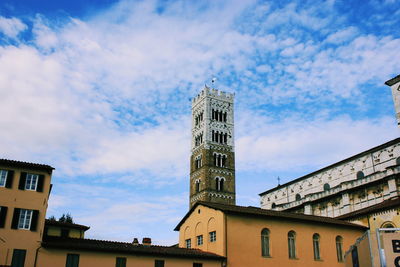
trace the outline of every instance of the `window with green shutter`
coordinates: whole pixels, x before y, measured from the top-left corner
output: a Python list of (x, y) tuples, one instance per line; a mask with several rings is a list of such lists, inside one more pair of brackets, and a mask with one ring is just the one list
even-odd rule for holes
[(79, 267), (79, 254), (67, 254), (66, 265), (66, 267)]
[(163, 261), (165, 260), (155, 260), (155, 267), (164, 267), (165, 262)]
[(24, 267), (26, 254), (26, 250), (18, 249), (14, 249), (13, 252), (11, 267)]
[(126, 267), (126, 263), (127, 259), (124, 257), (117, 257), (116, 260), (116, 267)]

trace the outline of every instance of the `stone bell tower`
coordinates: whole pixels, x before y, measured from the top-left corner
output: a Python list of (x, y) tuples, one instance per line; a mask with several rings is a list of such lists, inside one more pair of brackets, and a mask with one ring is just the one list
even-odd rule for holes
[(191, 148), (190, 171), (190, 208), (198, 201), (204, 201), (228, 204), (235, 204), (235, 168), (234, 145), (234, 94), (227, 93), (206, 87), (192, 100), (192, 137)]
[(400, 126), (400, 75), (397, 76), (385, 82), (385, 84), (391, 87), (393, 99), (395, 107), (396, 117), (398, 125)]

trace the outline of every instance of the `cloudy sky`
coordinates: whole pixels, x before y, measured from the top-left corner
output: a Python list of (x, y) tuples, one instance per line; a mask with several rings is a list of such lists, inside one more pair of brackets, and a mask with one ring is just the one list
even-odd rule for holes
[(235, 132), (237, 204), (259, 206), (258, 193), (276, 186), (278, 176), (285, 182), (395, 138), (399, 136), (390, 89), (383, 82), (400, 74), (400, 15), (400, 0), (343, 1), (243, 1), (165, 1), (93, 0), (89, 1), (19, 0), (1, 0), (0, 5), (0, 89), (1, 97), (0, 136), (1, 158), (48, 164), (56, 168), (52, 181), (54, 185), (47, 215), (59, 217), (64, 212), (71, 213), (76, 222), (92, 226), (86, 235), (91, 238), (130, 241), (135, 237), (151, 237), (156, 244), (175, 244), (179, 235), (172, 230), (188, 210), (191, 98), (216, 76), (216, 88), (235, 93)]

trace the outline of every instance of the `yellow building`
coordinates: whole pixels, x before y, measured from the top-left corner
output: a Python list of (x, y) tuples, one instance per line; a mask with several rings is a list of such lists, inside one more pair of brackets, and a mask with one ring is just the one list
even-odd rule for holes
[(4, 159), (0, 159), (0, 260), (0, 265), (9, 266), (27, 266), (35, 266), (36, 254), (37, 250), (41, 245), (50, 189), (51, 175), (54, 168), (50, 166), (46, 165), (22, 162)]
[(254, 207), (244, 207), (217, 203), (197, 202), (190, 210), (174, 230), (179, 231), (179, 247), (195, 248), (225, 256), (229, 267), (258, 266), (342, 266), (344, 253), (368, 228), (363, 226), (325, 217), (267, 210)]

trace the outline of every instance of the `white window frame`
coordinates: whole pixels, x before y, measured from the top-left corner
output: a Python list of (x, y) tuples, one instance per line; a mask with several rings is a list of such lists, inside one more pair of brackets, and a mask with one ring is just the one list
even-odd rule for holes
[(191, 239), (190, 238), (185, 240), (185, 244), (186, 248), (191, 248)]
[(25, 190), (37, 191), (37, 186), (39, 178), (39, 176), (40, 175), (36, 174), (27, 173), (26, 178), (25, 186)]
[(210, 242), (215, 242), (216, 240), (216, 231), (211, 231), (213, 232), (209, 232), (209, 238)]
[(197, 242), (197, 246), (199, 246), (203, 245), (203, 235), (198, 235), (197, 237), (196, 235)]
[(6, 170), (0, 170), (0, 187), (5, 187), (7, 179), (8, 171)]
[(33, 214), (33, 210), (21, 209), (20, 211), (18, 223), (18, 229), (22, 229), (29, 230), (31, 226), (32, 218)]

